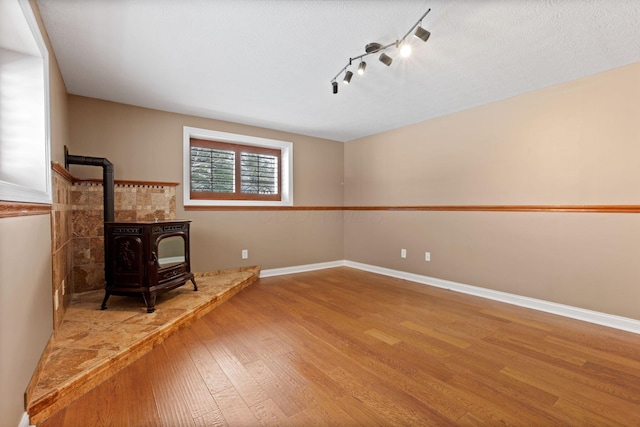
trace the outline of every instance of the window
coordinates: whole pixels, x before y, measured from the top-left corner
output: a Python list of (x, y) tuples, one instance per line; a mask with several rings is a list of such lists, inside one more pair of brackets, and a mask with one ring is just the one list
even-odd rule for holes
[(191, 199), (277, 200), (281, 201), (280, 180), (280, 150), (239, 145), (191, 138)]
[(292, 143), (186, 127), (184, 127), (184, 162), (185, 206), (214, 206), (219, 205), (234, 206), (289, 206), (293, 204), (292, 191)]
[(29, 2), (28, 0), (0, 2), (0, 49), (0, 200), (16, 202), (43, 203), (51, 203), (51, 176), (49, 126), (49, 89), (48, 52)]

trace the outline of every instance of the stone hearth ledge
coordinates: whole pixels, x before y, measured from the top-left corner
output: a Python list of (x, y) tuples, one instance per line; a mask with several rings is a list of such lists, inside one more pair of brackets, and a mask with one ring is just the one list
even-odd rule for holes
[(100, 305), (105, 291), (93, 291), (75, 294), (57, 334), (51, 338), (29, 386), (25, 397), (31, 424), (38, 424), (95, 387), (151, 350), (174, 333), (206, 314), (258, 279), (260, 267), (251, 267), (194, 274), (199, 290), (194, 292), (191, 281), (172, 291), (158, 295), (155, 313), (146, 313), (146, 307), (141, 298), (117, 296), (111, 296), (108, 310), (102, 311)]

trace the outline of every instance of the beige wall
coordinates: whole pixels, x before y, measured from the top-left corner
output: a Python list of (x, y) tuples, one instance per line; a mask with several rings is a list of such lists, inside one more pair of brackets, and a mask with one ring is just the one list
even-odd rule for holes
[(68, 126), (67, 90), (61, 73), (58, 65), (57, 60), (37, 6), (34, 0), (30, 0), (31, 5), (38, 23), (49, 53), (50, 114), (50, 121), (51, 161), (64, 165), (64, 153), (63, 148), (65, 145), (70, 146)]
[[(397, 205), (640, 204), (640, 171), (640, 127), (637, 122), (640, 111), (640, 63), (587, 78), (347, 143), (345, 147), (345, 205)], [(631, 214), (437, 212), (346, 212), (345, 217), (345, 258), (351, 260), (430, 276), (623, 316), (640, 319), (640, 271), (637, 260), (640, 255), (640, 215)], [(408, 259), (399, 259), (400, 248), (408, 249)], [(424, 262), (424, 251), (431, 251), (432, 262)]]
[(71, 149), (68, 131), (68, 123), (67, 94), (65, 84), (57, 64), (56, 56), (52, 54), (53, 50), (49, 47), (50, 57), (50, 99), (51, 141), (51, 161), (58, 163), (64, 166), (64, 152), (63, 147), (66, 145)]
[(0, 219), (0, 396), (0, 426), (17, 426), (24, 411), (24, 393), (52, 331), (53, 318), (51, 294), (51, 252), (50, 219), (47, 215)]
[(640, 106), (640, 63), (580, 80), (365, 138), (347, 143), (345, 162), (345, 201), (347, 205), (408, 204), (640, 204), (640, 170), (636, 162), (640, 155), (640, 127), (637, 123)]
[[(115, 164), (115, 179), (175, 182), (182, 182), (182, 162), (183, 126), (187, 126), (294, 142), (294, 202), (296, 206), (341, 206), (343, 199), (343, 143), (259, 128), (142, 108), (71, 95), (69, 101), (70, 133), (73, 149), (72, 154), (107, 158)], [(185, 211), (183, 206), (182, 185), (177, 188), (177, 219), (192, 219), (192, 263), (195, 272), (250, 265), (259, 265), (265, 269), (331, 261), (343, 259), (343, 234), (342, 213), (338, 211), (299, 211), (257, 212)], [(70, 172), (77, 177), (101, 177), (101, 169), (73, 165)], [(241, 260), (241, 249), (249, 249), (249, 260)]]

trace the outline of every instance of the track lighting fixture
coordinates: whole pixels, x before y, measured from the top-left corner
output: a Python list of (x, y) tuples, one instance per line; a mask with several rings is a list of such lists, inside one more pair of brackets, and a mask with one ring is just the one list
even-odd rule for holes
[(387, 66), (390, 66), (393, 60), (390, 56), (386, 55), (384, 52), (380, 55), (379, 60)]
[(358, 67), (357, 73), (360, 75), (363, 75), (365, 71), (367, 63), (363, 61), (361, 61)]
[(418, 26), (415, 33), (414, 32), (414, 36), (420, 39), (424, 42), (426, 42), (429, 38), (431, 34), (431, 33), (420, 26)]
[(367, 64), (361, 59), (367, 56), (374, 53), (380, 52), (379, 60), (387, 66), (392, 65), (393, 58), (383, 51), (393, 46), (399, 49), (401, 56), (406, 57), (410, 55), (412, 49), (407, 38), (412, 32), (415, 37), (425, 42), (429, 39), (431, 33), (422, 27), (422, 21), (432, 9), (428, 9), (402, 38), (386, 45), (376, 42), (368, 43), (365, 47), (365, 53), (349, 59), (348, 64), (341, 69), (331, 81), (333, 91), (334, 95), (338, 93), (338, 85), (336, 79), (345, 71), (343, 82), (349, 84), (353, 76), (353, 72), (348, 69), (354, 60), (361, 60), (356, 72), (360, 75), (364, 74)]

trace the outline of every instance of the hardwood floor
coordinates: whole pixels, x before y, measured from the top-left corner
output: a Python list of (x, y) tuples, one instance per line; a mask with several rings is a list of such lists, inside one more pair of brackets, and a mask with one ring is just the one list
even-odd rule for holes
[(535, 426), (640, 425), (640, 336), (514, 306), (342, 267), (335, 269), (262, 279), (195, 323), (181, 331), (119, 373), (46, 421), (41, 426), (143, 426), (366, 425), (512, 425)]

